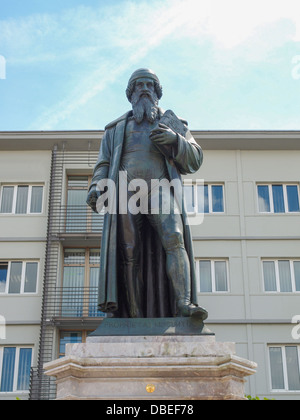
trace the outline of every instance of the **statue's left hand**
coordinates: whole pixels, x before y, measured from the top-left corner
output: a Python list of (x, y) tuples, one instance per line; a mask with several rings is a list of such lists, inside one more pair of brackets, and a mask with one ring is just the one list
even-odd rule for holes
[(99, 190), (98, 192), (95, 186), (93, 186), (89, 192), (87, 198), (86, 203), (91, 207), (94, 212), (98, 213), (97, 208), (97, 201), (100, 195), (100, 194)]
[(151, 142), (152, 141), (159, 145), (176, 145), (177, 143), (177, 134), (170, 128), (164, 124), (160, 123), (159, 122), (158, 128), (153, 129), (151, 132), (149, 138), (150, 136)]

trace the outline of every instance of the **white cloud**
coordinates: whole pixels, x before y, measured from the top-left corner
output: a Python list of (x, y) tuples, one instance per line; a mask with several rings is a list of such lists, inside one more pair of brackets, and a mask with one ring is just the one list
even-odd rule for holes
[(59, 126), (60, 122), (70, 117), (74, 111), (83, 106), (119, 77), (146, 58), (147, 54), (159, 46), (168, 38), (179, 39), (192, 39), (198, 42), (208, 39), (213, 40), (221, 51), (249, 46), (252, 38), (259, 37), (259, 30), (286, 18), (295, 28), (286, 34), (284, 26), (278, 26), (283, 32), (264, 40), (256, 51), (250, 47), (250, 56), (261, 58), (266, 50), (282, 43), (282, 33), (285, 40), (300, 41), (300, 23), (299, 0), (153, 0), (151, 1), (126, 1), (119, 5), (96, 8), (82, 6), (64, 11), (61, 15), (55, 14), (33, 15), (25, 18), (0, 22), (0, 47), (9, 52), (7, 58), (11, 65), (25, 64), (29, 65), (48, 62), (54, 63), (68, 61), (74, 63), (74, 70), (70, 77), (70, 90), (66, 97), (60, 100), (50, 108), (33, 123), (31, 128), (47, 130), (54, 129)]
[(189, 25), (183, 27), (183, 35), (201, 39), (205, 36), (212, 38), (225, 48), (232, 48), (241, 44), (254, 35), (257, 28), (285, 19), (289, 20), (294, 26), (294, 32), (291, 36), (291, 40), (295, 41), (300, 41), (300, 0), (195, 0), (185, 0), (183, 9), (180, 11), (182, 20), (189, 20)]
[[(159, 8), (137, 6), (129, 5), (128, 11), (117, 18), (113, 16), (111, 22), (106, 21), (103, 29), (101, 24), (101, 30), (105, 33), (105, 28), (109, 27), (118, 33), (118, 39), (116, 39), (108, 46), (115, 49), (115, 53), (118, 57), (107, 59), (102, 57), (98, 61), (98, 69), (87, 75), (85, 82), (82, 82), (80, 88), (75, 88), (66, 99), (56, 104), (33, 123), (32, 128), (43, 130), (50, 130), (55, 128), (59, 123), (67, 118), (79, 107), (84, 105), (96, 95), (100, 92), (104, 90), (106, 86), (145, 57), (149, 51), (161, 43), (164, 39), (178, 28), (187, 23), (182, 17), (181, 13), (184, 9), (183, 1), (172, 2), (178, 6), (169, 10), (169, 3), (161, 5), (161, 1), (156, 5), (160, 4)], [(104, 39), (111, 36), (109, 31), (104, 37)], [(92, 24), (95, 21), (91, 19)], [(190, 18), (186, 15), (186, 19)], [(122, 49), (126, 46), (125, 50)]]

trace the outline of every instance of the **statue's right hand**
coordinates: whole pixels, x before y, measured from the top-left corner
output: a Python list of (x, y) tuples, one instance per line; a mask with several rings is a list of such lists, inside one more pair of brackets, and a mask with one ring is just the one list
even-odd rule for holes
[(96, 208), (98, 197), (99, 199), (100, 193), (101, 192), (97, 191), (96, 186), (93, 186), (89, 192), (87, 198), (86, 203), (91, 207), (94, 212), (97, 212), (97, 206)]

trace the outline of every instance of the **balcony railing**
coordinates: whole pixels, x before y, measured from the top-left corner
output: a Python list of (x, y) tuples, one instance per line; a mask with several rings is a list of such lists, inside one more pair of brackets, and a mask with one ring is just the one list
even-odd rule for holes
[[(98, 287), (56, 287), (52, 289), (49, 288), (47, 296), (47, 315), (48, 327), (51, 331), (53, 326), (66, 322), (66, 326), (72, 324), (72, 328), (82, 328), (85, 322), (92, 328), (93, 322), (97, 322), (96, 319), (106, 317), (106, 314), (98, 310)], [(44, 375), (44, 371), (37, 368), (32, 368), (30, 382), (30, 400), (50, 400), (55, 399), (56, 391), (55, 380)], [(53, 343), (53, 337), (45, 334), (43, 343), (44, 349), (52, 349)], [(52, 350), (49, 354), (50, 359), (47, 361), (52, 360)]]
[(107, 315), (98, 309), (98, 287), (59, 287), (48, 294), (48, 314), (52, 314), (51, 319), (64, 318), (91, 318), (104, 317)]
[(89, 234), (102, 234), (104, 215), (95, 213), (86, 205), (69, 205), (67, 206), (55, 206), (53, 210), (52, 219), (52, 232), (60, 235)]
[(36, 367), (32, 367), (30, 374), (30, 389), (29, 400), (54, 400), (56, 397), (56, 388), (55, 379), (52, 377), (48, 377), (44, 375), (44, 371), (41, 372), (40, 373)]

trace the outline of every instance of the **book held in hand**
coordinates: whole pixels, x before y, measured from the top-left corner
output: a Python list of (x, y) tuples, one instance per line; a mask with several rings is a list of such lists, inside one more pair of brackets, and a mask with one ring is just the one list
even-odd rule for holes
[[(185, 137), (187, 130), (187, 128), (183, 123), (175, 114), (172, 110), (167, 110), (164, 114), (159, 121), (159, 124), (163, 124), (167, 126), (172, 129), (175, 133), (179, 134), (184, 137)], [(156, 144), (156, 147), (169, 159), (172, 155), (172, 147), (170, 146), (160, 145)], [(153, 133), (157, 130), (159, 130), (159, 125), (152, 130)]]

